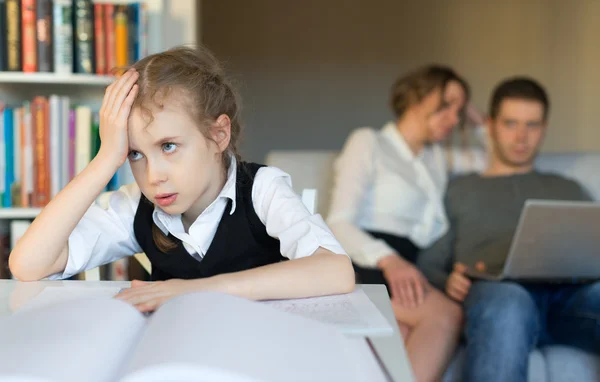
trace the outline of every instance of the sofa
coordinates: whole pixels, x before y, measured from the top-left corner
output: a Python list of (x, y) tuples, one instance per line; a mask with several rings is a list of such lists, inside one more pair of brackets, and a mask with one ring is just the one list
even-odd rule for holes
[[(326, 217), (328, 208), (332, 181), (332, 167), (337, 153), (333, 151), (273, 151), (267, 154), (265, 163), (272, 166), (278, 167), (290, 174), (295, 191), (300, 193), (305, 189), (317, 189), (316, 212)], [(529, 382), (591, 382), (600, 381), (600, 357), (577, 349), (565, 346), (550, 346), (534, 350), (530, 355)], [(554, 172), (578, 181), (594, 199), (600, 201), (600, 176), (597, 171), (600, 167), (600, 153), (566, 153), (562, 154), (544, 153), (537, 158), (536, 166), (540, 171)], [(462, 346), (457, 352), (444, 376), (443, 382), (460, 382), (461, 371), (464, 361), (464, 352)]]

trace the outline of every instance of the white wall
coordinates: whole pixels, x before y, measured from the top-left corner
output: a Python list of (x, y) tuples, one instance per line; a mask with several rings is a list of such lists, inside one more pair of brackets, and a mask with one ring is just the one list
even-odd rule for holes
[(507, 76), (521, 74), (534, 76), (547, 86), (552, 101), (551, 126), (545, 147), (546, 151), (600, 150), (600, 134), (596, 116), (599, 103), (596, 90), (600, 84), (600, 47), (597, 42), (600, 31), (600, 1), (594, 0), (478, 0), (422, 0), (416, 1), (356, 0), (306, 0), (300, 1), (254, 0), (250, 1), (220, 0), (202, 2), (202, 41), (222, 59), (242, 83), (247, 127), (242, 151), (251, 160), (262, 160), (268, 149), (335, 149), (340, 147), (351, 129), (364, 125), (380, 126), (391, 116), (387, 107), (388, 91), (393, 80), (400, 74), (418, 65), (433, 62), (450, 64), (466, 76), (472, 86), (475, 105), (486, 110), (489, 94), (496, 83)]

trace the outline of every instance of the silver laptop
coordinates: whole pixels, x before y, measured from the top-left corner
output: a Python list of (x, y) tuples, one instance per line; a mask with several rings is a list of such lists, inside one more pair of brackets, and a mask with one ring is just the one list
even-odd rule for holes
[(467, 275), (476, 278), (491, 280), (500, 280), (507, 279), (527, 281), (549, 281), (578, 282), (600, 279), (600, 203), (590, 202), (535, 200), (528, 200), (525, 204), (502, 272), (498, 276), (469, 270)]

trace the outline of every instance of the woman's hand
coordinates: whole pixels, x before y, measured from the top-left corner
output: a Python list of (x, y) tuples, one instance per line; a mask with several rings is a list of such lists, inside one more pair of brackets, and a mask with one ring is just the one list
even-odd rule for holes
[(131, 288), (125, 290), (114, 297), (120, 299), (133, 305), (141, 312), (150, 312), (155, 310), (161, 305), (171, 298), (198, 289), (193, 287), (196, 280), (192, 280), (170, 279), (172, 280), (153, 282), (146, 282), (135, 280), (132, 281)]
[(396, 300), (403, 306), (407, 308), (414, 308), (423, 303), (428, 284), (425, 278), (419, 270), (412, 264), (402, 259), (398, 255), (394, 254), (384, 258), (379, 262), (379, 266), (382, 270), (391, 290), (392, 300)]
[(126, 160), (129, 152), (127, 128), (130, 111), (138, 91), (138, 86), (136, 82), (139, 76), (135, 70), (130, 69), (123, 75), (109, 86), (106, 90), (100, 112), (100, 133), (101, 145), (99, 154), (108, 160), (112, 161), (117, 168), (121, 166)]
[(477, 127), (481, 126), (485, 124), (485, 116), (477, 110), (477, 108), (470, 102), (466, 105), (466, 109), (465, 111), (467, 123), (473, 127)]

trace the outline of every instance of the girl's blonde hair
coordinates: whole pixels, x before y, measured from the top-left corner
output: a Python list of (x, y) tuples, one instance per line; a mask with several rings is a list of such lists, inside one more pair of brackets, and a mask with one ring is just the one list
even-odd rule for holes
[[(197, 123), (207, 139), (212, 139), (209, 134), (209, 130), (219, 116), (224, 114), (228, 116), (231, 121), (230, 143), (221, 158), (225, 168), (229, 168), (232, 156), (239, 160), (238, 144), (242, 129), (240, 118), (240, 103), (238, 93), (225, 75), (221, 66), (213, 54), (203, 47), (192, 48), (179, 46), (160, 53), (150, 55), (137, 62), (132, 66), (139, 74), (138, 83), (138, 93), (132, 108), (138, 107), (152, 119), (151, 109), (155, 108), (162, 109), (166, 100), (175, 92), (185, 108)], [(152, 230), (154, 242), (161, 251), (166, 252), (175, 248), (176, 244), (166, 236), (162, 232), (154, 223)]]

